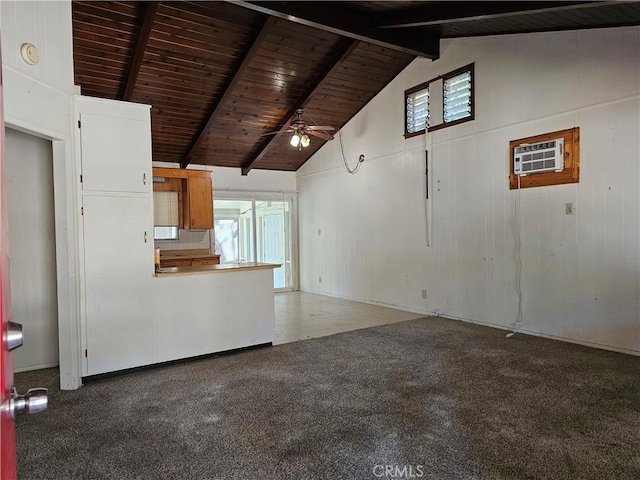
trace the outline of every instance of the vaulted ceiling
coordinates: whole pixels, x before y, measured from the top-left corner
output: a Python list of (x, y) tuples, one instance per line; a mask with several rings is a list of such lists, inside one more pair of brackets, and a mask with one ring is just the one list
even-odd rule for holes
[(303, 109), (303, 119), (311, 125), (342, 127), (416, 57), (438, 59), (440, 39), (445, 38), (640, 25), (640, 3), (636, 1), (541, 2), (393, 1), (269, 2), (227, 1), (195, 2), (72, 2), (75, 80), (84, 95), (152, 104), (153, 160), (186, 164), (240, 167), (244, 175), (254, 168), (295, 171), (327, 141), (312, 135), (309, 147), (296, 149), (289, 144), (291, 134), (273, 134), (287, 129), (295, 119), (296, 110)]

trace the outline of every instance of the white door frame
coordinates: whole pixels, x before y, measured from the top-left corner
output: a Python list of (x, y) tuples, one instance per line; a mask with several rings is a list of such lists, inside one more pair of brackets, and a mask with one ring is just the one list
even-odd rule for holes
[[(52, 142), (33, 135), (29, 135), (12, 128), (6, 128), (5, 147), (5, 168), (7, 175), (7, 206), (11, 279), (9, 288), (11, 292), (11, 320), (22, 324), (24, 337), (28, 340), (24, 346), (15, 353), (13, 359), (13, 373), (50, 368), (59, 368), (59, 351), (57, 305), (57, 269), (55, 263), (55, 221), (53, 203), (53, 165)], [(34, 250), (20, 246), (20, 242), (35, 242)], [(34, 302), (40, 302), (37, 313), (32, 307)], [(32, 217), (29, 205), (37, 207)], [(25, 156), (25, 150), (34, 150)], [(39, 265), (42, 261), (50, 263)]]
[(73, 390), (82, 386), (80, 367), (79, 289), (78, 266), (78, 203), (77, 174), (74, 159), (74, 140), (70, 137), (55, 131), (6, 115), (5, 126), (21, 132), (48, 140), (52, 142), (54, 189), (54, 210), (56, 253), (59, 354), (60, 386), (62, 390)]

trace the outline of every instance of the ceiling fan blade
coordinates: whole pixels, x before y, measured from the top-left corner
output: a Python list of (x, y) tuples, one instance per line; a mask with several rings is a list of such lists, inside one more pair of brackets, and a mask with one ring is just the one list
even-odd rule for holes
[(307, 130), (314, 130), (331, 131), (335, 130), (335, 128), (330, 126), (311, 126), (311, 125), (306, 127)]
[(281, 133), (294, 133), (294, 130), (292, 129), (287, 129), (285, 130), (280, 130), (267, 133), (260, 135), (260, 137), (272, 135), (275, 135)]
[(309, 130), (307, 133), (310, 135), (326, 140), (332, 140), (334, 137), (330, 134), (325, 132), (319, 131)]

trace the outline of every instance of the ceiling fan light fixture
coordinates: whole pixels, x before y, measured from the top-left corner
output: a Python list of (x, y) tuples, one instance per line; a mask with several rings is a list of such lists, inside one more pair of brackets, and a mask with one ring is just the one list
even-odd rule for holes
[(310, 143), (310, 139), (308, 135), (305, 134), (304, 133), (300, 139), (300, 143), (302, 146), (303, 147), (308, 147)]
[(298, 146), (301, 140), (300, 136), (296, 133), (293, 133), (295, 134), (291, 137), (290, 142), (291, 146), (296, 147)]

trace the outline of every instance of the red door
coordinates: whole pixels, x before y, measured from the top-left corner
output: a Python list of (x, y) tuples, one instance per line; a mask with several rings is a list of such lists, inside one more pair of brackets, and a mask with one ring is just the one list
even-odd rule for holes
[(27, 413), (37, 413), (47, 408), (47, 389), (41, 388), (30, 389), (25, 395), (18, 395), (14, 388), (13, 369), (11, 354), (11, 350), (21, 346), (23, 342), (22, 335), (22, 326), (17, 323), (11, 322), (11, 298), (9, 284), (8, 214), (7, 205), (5, 155), (5, 134), (3, 100), (2, 63), (0, 57), (0, 311), (2, 331), (2, 338), (0, 356), (0, 459), (0, 480), (15, 480), (17, 476), (16, 471), (15, 414), (23, 409)]
[(2, 318), (2, 352), (0, 356), (0, 385), (2, 397), (2, 407), (0, 411), (0, 478), (8, 480), (16, 480), (16, 459), (15, 426), (11, 411), (10, 404), (12, 395), (13, 379), (13, 369), (11, 355), (8, 344), (10, 313), (9, 267), (8, 248), (8, 239), (6, 193), (5, 158), (5, 138), (2, 77), (2, 70), (0, 67), (0, 265), (0, 314)]

